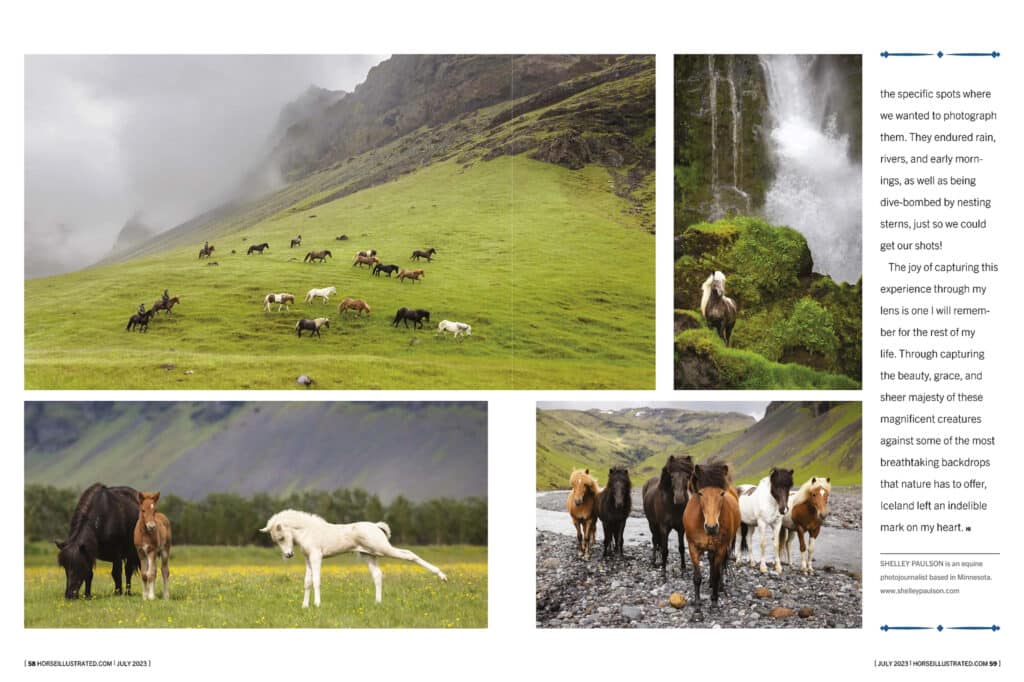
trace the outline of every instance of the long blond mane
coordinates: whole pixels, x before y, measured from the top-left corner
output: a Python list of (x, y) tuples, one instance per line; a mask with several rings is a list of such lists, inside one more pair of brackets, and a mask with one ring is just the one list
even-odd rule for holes
[(585, 470), (577, 469), (572, 471), (570, 478), (570, 487), (574, 489), (577, 483), (581, 481), (586, 487), (591, 488), (593, 493), (596, 495), (599, 491), (599, 487), (596, 480)]
[(827, 478), (818, 476), (808, 479), (800, 488), (796, 493), (790, 505), (792, 507), (807, 501), (812, 495), (815, 489), (822, 488), (830, 492), (831, 488), (830, 482)]

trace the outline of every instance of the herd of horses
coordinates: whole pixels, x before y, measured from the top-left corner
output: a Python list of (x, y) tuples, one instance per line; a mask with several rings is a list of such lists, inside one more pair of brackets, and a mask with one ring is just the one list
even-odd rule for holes
[[(143, 600), (155, 600), (156, 568), (159, 559), (163, 581), (163, 599), (170, 599), (169, 585), (171, 544), (171, 525), (166, 515), (156, 510), (161, 492), (141, 492), (126, 486), (109, 486), (96, 482), (81, 495), (73, 511), (67, 539), (55, 542), (58, 549), (58, 563), (66, 573), (64, 599), (78, 599), (84, 584), (84, 596), (91, 599), (94, 570), (97, 561), (111, 562), (115, 595), (130, 595), (132, 576), (138, 571), (143, 582)], [(446, 582), (448, 577), (439, 569), (408, 550), (393, 547), (390, 543), (391, 531), (387, 523), (360, 522), (348, 524), (333, 524), (316, 515), (289, 509), (274, 514), (260, 531), (268, 534), (286, 559), (294, 556), (294, 546), (298, 545), (306, 556), (303, 608), (309, 607), (310, 587), (314, 592), (314, 605), (320, 607), (321, 562), (324, 557), (349, 552), (359, 553), (366, 562), (375, 586), (375, 601), (382, 601), (382, 572), (378, 564), (378, 557), (388, 557), (416, 563)]]
[[(733, 485), (731, 465), (724, 463), (695, 464), (691, 456), (668, 456), (659, 476), (646, 480), (642, 490), (643, 507), (652, 537), (651, 565), (666, 574), (669, 538), (673, 530), (678, 534), (681, 574), (685, 576), (687, 552), (693, 569), (694, 605), (700, 611), (701, 556), (708, 555), (712, 606), (717, 605), (730, 557), (739, 563), (747, 552), (751, 567), (758, 566), (752, 547), (753, 529), (757, 529), (761, 537), (760, 572), (767, 572), (765, 546), (770, 539), (775, 549), (775, 573), (782, 574), (781, 555), (790, 563), (790, 545), (795, 536), (799, 540), (802, 574), (812, 575), (814, 546), (828, 513), (828, 502), (831, 486), (829, 477), (811, 477), (794, 492), (793, 469), (774, 468), (755, 485)], [(622, 538), (631, 509), (631, 484), (626, 467), (616, 466), (609, 469), (606, 487), (601, 487), (588, 469), (572, 470), (566, 506), (576, 531), (578, 559), (589, 560), (598, 521), (602, 524), (605, 559), (623, 555)]]

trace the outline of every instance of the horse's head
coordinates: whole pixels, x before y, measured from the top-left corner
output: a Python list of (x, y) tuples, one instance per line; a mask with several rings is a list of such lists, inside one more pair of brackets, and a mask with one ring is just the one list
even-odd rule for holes
[(685, 504), (688, 498), (687, 491), (688, 482), (693, 470), (692, 456), (678, 457), (670, 456), (662, 470), (660, 484), (660, 488), (671, 497), (674, 504), (679, 505)]
[(583, 505), (588, 495), (593, 495), (596, 491), (596, 483), (593, 478), (589, 475), (589, 468), (582, 471), (576, 469), (572, 474), (570, 480), (570, 486), (572, 490), (572, 498), (575, 505), (579, 506)]
[(136, 494), (139, 507), (139, 517), (148, 532), (155, 530), (157, 525), (156, 518), (156, 504), (160, 497), (160, 492), (140, 492)]
[(95, 548), (92, 543), (74, 538), (64, 541), (54, 541), (58, 549), (58, 563), (66, 572), (65, 599), (77, 599), (82, 583), (91, 576), (95, 561)]
[(769, 477), (771, 495), (778, 505), (778, 510), (781, 515), (785, 515), (788, 510), (788, 506), (789, 492), (793, 485), (793, 469), (782, 469), (773, 467)]
[(701, 465), (694, 465), (693, 473), (690, 479), (690, 492), (696, 495), (702, 514), (704, 531), (709, 535), (714, 536), (718, 535), (721, 525), (721, 516), (726, 500), (727, 492), (731, 486), (731, 481), (728, 464), (715, 464)]
[(261, 529), (260, 532), (268, 533), (271, 539), (280, 549), (284, 559), (291, 559), (294, 555), (294, 537), (293, 530), (279, 522), (272, 525), (268, 522), (267, 526)]
[(631, 483), (629, 478), (628, 471), (625, 467), (617, 466), (609, 469), (609, 475), (606, 489), (611, 490), (612, 500), (616, 508), (621, 508), (625, 506), (629, 498), (631, 489)]
[(828, 514), (828, 501), (830, 493), (830, 478), (812, 478), (810, 494), (808, 499), (819, 519), (824, 521)]

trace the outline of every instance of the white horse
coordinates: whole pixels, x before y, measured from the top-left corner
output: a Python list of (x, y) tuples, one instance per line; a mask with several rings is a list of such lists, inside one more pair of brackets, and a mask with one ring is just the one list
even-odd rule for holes
[(271, 293), (266, 295), (264, 302), (264, 309), (266, 312), (270, 312), (271, 305), (275, 303), (278, 304), (278, 312), (282, 311), (282, 307), (290, 310), (289, 303), (293, 304), (295, 300), (294, 295), (287, 293)]
[(780, 557), (780, 535), (784, 516), (789, 510), (789, 491), (793, 484), (793, 469), (772, 468), (770, 475), (762, 478), (757, 486), (744, 485), (738, 487), (741, 524), (736, 540), (739, 545), (737, 553), (737, 563), (742, 562), (743, 550), (747, 548), (751, 567), (756, 566), (752, 547), (747, 546), (747, 534), (753, 535), (753, 526), (757, 527), (760, 537), (761, 556), (759, 570), (763, 573), (767, 572), (765, 549), (769, 531), (772, 539), (775, 560), (774, 569), (777, 574), (781, 574), (782, 568)]
[(280, 512), (271, 517), (261, 532), (269, 533), (272, 540), (278, 545), (286, 559), (294, 556), (293, 546), (298, 543), (306, 557), (303, 608), (308, 608), (310, 587), (314, 590), (314, 605), (320, 607), (320, 586), (321, 564), (323, 557), (348, 552), (357, 552), (365, 559), (374, 582), (376, 602), (380, 604), (382, 595), (382, 572), (377, 562), (378, 557), (389, 557), (414, 562), (437, 575), (440, 580), (447, 581), (446, 575), (438, 568), (423, 560), (411, 551), (392, 547), (389, 541), (391, 534), (389, 526), (385, 523), (358, 522), (350, 524), (333, 524), (314, 514), (289, 509)]
[(437, 333), (441, 334), (445, 337), (447, 332), (453, 332), (454, 337), (457, 338), (461, 335), (467, 336), (471, 335), (471, 326), (465, 323), (442, 320), (438, 326)]
[(319, 289), (312, 289), (307, 292), (305, 299), (305, 303), (312, 303), (316, 297), (323, 297), (323, 304), (327, 303), (330, 295), (336, 295), (337, 291), (335, 286), (328, 287)]

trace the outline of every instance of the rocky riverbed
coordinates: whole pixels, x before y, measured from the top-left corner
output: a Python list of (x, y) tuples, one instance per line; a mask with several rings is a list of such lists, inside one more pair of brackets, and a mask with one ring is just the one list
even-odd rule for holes
[[(858, 628), (862, 626), (861, 541), (861, 498), (859, 488), (836, 488), (830, 498), (830, 514), (817, 547), (814, 576), (799, 574), (799, 547), (793, 541), (794, 566), (785, 566), (782, 576), (730, 562), (724, 579), (725, 591), (716, 610), (710, 607), (709, 565), (703, 560), (701, 596), (705, 600), (699, 615), (692, 603), (694, 594), (692, 567), (687, 559), (685, 575), (680, 574), (678, 547), (672, 535), (667, 576), (651, 565), (650, 536), (638, 497), (634, 495), (633, 517), (627, 524), (625, 559), (602, 559), (601, 532), (589, 562), (576, 558), (576, 538), (567, 514), (555, 533), (552, 529), (556, 511), (565, 512), (565, 492), (537, 493), (538, 527), (536, 535), (537, 578), (536, 595), (536, 623), (537, 627), (622, 628)], [(680, 595), (685, 603), (678, 607), (671, 605)]]

